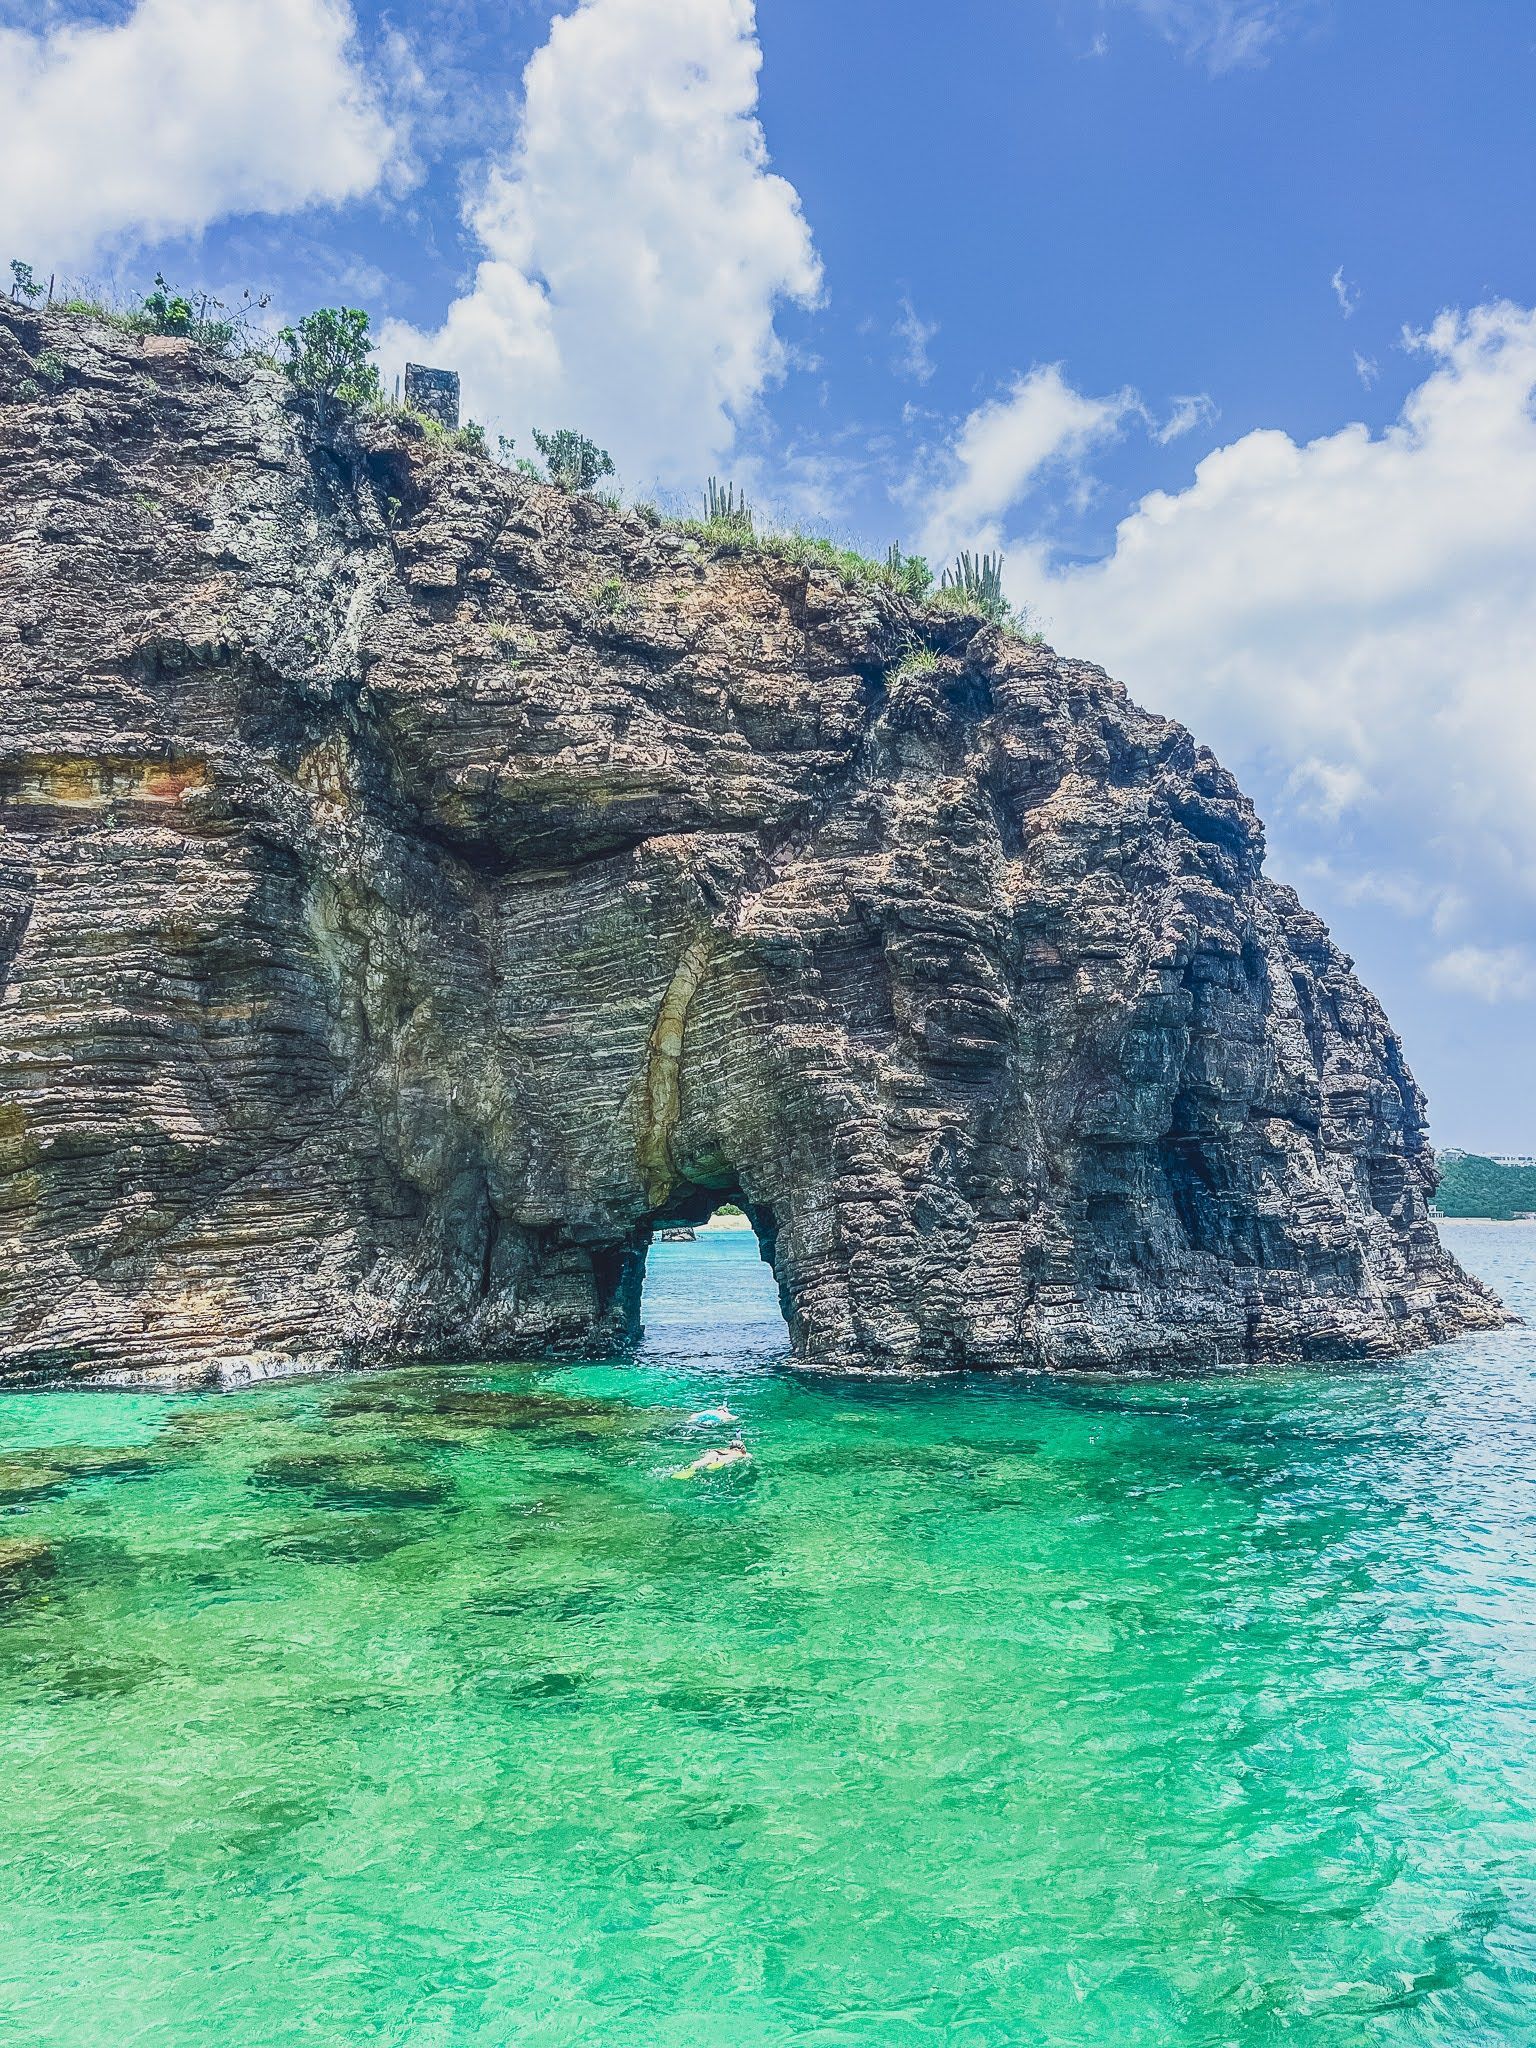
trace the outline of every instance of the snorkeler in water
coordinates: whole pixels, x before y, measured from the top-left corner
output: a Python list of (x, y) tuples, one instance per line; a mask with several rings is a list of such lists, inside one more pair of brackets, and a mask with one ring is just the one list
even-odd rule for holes
[(738, 1423), (739, 1419), (730, 1409), (727, 1402), (722, 1401), (717, 1407), (705, 1408), (690, 1415), (687, 1420), (689, 1426), (720, 1425)]
[(711, 1447), (690, 1464), (673, 1472), (670, 1476), (675, 1479), (690, 1479), (705, 1473), (719, 1471), (750, 1464), (752, 1459), (739, 1430), (726, 1447)]

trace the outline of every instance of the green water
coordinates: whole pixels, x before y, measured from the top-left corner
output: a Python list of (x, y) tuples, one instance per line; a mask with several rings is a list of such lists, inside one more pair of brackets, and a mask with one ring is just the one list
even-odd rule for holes
[[(428, 1372), (175, 1400), (73, 1393), (0, 1399), (0, 2041), (35, 2048), (523, 2048), (776, 2048), (1402, 2044), (1520, 2048), (1536, 2039), (1536, 1339), (1516, 1330), (1383, 1369), (1197, 1380), (881, 1388), (791, 1376), (749, 1239), (657, 1248), (647, 1357), (633, 1367)], [(670, 1481), (693, 1451), (681, 1415), (723, 1391), (747, 1419), (757, 1483)], [(1536, 1314), (1536, 1229), (1448, 1231), (1470, 1262)]]

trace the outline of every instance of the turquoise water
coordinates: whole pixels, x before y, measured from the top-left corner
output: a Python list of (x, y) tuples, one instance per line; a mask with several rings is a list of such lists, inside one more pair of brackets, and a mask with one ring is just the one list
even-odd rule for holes
[[(1383, 1369), (1112, 1383), (814, 1385), (782, 1369), (782, 1331), (750, 1238), (721, 1235), (655, 1250), (647, 1353), (632, 1367), (409, 1372), (200, 1400), (75, 1393), (0, 1399), (0, 2041), (49, 2048), (571, 2048), (865, 2048), (1425, 2044), (1517, 2048), (1536, 2040), (1536, 1337), (1516, 1329)], [(695, 1450), (681, 1417), (723, 1392), (746, 1417), (756, 1483), (668, 1479)], [(1448, 1229), (1467, 1261), (1536, 1315), (1536, 1229)]]

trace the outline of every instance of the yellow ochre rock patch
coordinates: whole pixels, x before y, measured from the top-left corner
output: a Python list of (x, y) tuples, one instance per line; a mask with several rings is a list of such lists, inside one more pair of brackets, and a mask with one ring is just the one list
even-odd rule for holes
[(32, 754), (0, 764), (0, 799), (87, 808), (128, 800), (173, 804), (189, 791), (207, 788), (212, 780), (207, 763), (199, 759), (146, 760), (123, 756), (82, 756), (63, 754)]

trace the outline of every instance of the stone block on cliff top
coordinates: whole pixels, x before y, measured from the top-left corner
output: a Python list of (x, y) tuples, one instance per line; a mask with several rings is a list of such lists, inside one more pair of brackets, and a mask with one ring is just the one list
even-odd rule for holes
[(460, 379), (457, 372), (407, 362), (405, 369), (404, 397), (406, 406), (437, 421), (448, 431), (456, 431), (460, 423)]

